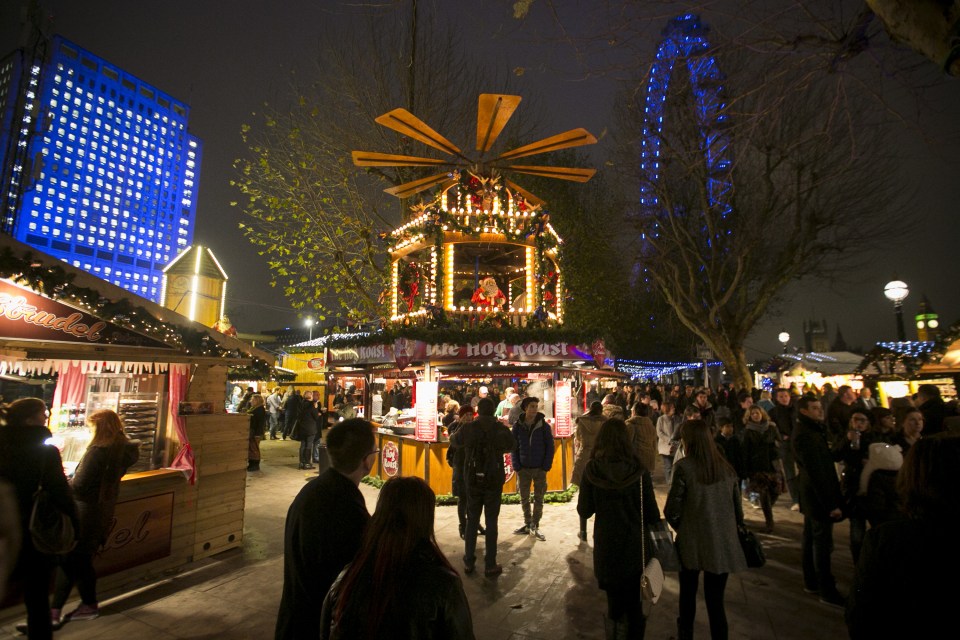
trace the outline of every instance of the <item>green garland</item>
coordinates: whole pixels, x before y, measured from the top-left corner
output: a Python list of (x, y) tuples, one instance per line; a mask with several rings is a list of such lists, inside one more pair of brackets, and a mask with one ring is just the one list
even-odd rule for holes
[(103, 320), (132, 330), (159, 341), (184, 353), (204, 357), (234, 358), (249, 357), (253, 359), (250, 369), (257, 374), (258, 379), (271, 379), (273, 372), (271, 364), (252, 355), (243, 353), (237, 349), (226, 349), (205, 332), (168, 323), (158, 319), (144, 307), (135, 304), (127, 296), (115, 301), (105, 297), (94, 289), (73, 284), (75, 274), (69, 273), (59, 265), (46, 265), (30, 251), (19, 257), (10, 247), (4, 247), (0, 253), (0, 278), (8, 279), (38, 292), (47, 297), (84, 310)]

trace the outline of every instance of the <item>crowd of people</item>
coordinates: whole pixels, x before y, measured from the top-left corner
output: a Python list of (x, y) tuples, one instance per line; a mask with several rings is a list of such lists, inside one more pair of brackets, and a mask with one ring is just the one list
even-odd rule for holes
[[(764, 516), (764, 532), (773, 531), (773, 505), (785, 493), (803, 516), (798, 588), (830, 606), (845, 608), (851, 638), (875, 637), (897, 627), (902, 633), (939, 629), (949, 611), (947, 591), (937, 589), (960, 569), (960, 557), (949, 539), (960, 519), (960, 449), (955, 406), (942, 400), (936, 387), (922, 384), (916, 396), (892, 411), (870, 402), (872, 394), (841, 386), (832, 398), (780, 388), (766, 394), (744, 391), (671, 388), (651, 384), (619, 387), (597, 395), (575, 420), (573, 480), (578, 487), (579, 539), (585, 542), (593, 519), (594, 576), (607, 598), (604, 627), (607, 639), (643, 638), (646, 625), (640, 581), (652, 548), (651, 529), (665, 520), (676, 534), (680, 589), (676, 637), (692, 638), (701, 583), (712, 638), (729, 637), (724, 598), (729, 574), (747, 569), (738, 533), (744, 526), (743, 509), (753, 495)], [(267, 436), (299, 439), (302, 469), (326, 461), (289, 506), (284, 533), (284, 578), (276, 638), (473, 638), (471, 611), (459, 572), (438, 546), (434, 534), (435, 493), (422, 479), (397, 477), (385, 483), (372, 516), (358, 487), (379, 456), (372, 422), (324, 410), (312, 393), (275, 389), (266, 397), (252, 392), (237, 405), (250, 415), (250, 471), (259, 468), (259, 441)], [(93, 619), (99, 614), (92, 558), (105, 539), (123, 473), (137, 460), (137, 447), (125, 437), (121, 418), (111, 411), (97, 411), (86, 419), (95, 436), (72, 478), (66, 478), (57, 449), (46, 444), (48, 413), (43, 401), (28, 398), (0, 408), (0, 481), (8, 484), (19, 506), (20, 544), (12, 576), (22, 584), (28, 615), (22, 629), (31, 638), (47, 638), (66, 621)], [(497, 556), (505, 455), (517, 474), (523, 523), (514, 533), (545, 541), (541, 527), (546, 478), (554, 459), (554, 436), (537, 397), (507, 388), (496, 394), (478, 387), (474, 396), (444, 401), (444, 417), (455, 407), (454, 418), (446, 422), (463, 553), (462, 574), (477, 571), (479, 539), (483, 539), (483, 574), (493, 580), (504, 571)], [(75, 523), (78, 545), (56, 559), (34, 549), (25, 523), (38, 485), (48, 490)], [(849, 595), (841, 592), (831, 569), (834, 525), (849, 520), (849, 547), (857, 569)], [(903, 584), (911, 585), (908, 601), (935, 610), (919, 620), (892, 622), (884, 614), (903, 604)], [(653, 476), (658, 466), (669, 489), (662, 515), (655, 498)], [(80, 606), (65, 615), (63, 609), (74, 585), (79, 589)], [(51, 603), (47, 587), (55, 576), (55, 589)]]

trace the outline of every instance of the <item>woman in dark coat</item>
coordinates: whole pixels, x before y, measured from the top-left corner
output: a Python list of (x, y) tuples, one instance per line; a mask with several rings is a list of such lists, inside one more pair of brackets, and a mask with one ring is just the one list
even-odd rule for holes
[(34, 398), (24, 398), (0, 408), (0, 420), (4, 424), (0, 429), (0, 475), (14, 486), (18, 502), (21, 531), (21, 546), (12, 577), (22, 585), (24, 602), (27, 610), (27, 625), (17, 625), (18, 630), (25, 631), (31, 640), (52, 638), (52, 622), (48, 592), (52, 568), (52, 558), (37, 551), (33, 546), (28, 528), (34, 493), (40, 485), (49, 493), (58, 508), (72, 518), (75, 529), (79, 527), (76, 509), (63, 468), (59, 452), (55, 447), (43, 444), (52, 435), (46, 427), (47, 411), (44, 401)]
[(308, 391), (303, 394), (300, 411), (299, 419), (295, 427), (300, 444), (299, 458), (300, 462), (298, 468), (302, 470), (307, 470), (316, 468), (312, 462), (314, 442), (318, 434), (319, 410), (312, 391)]
[(652, 540), (646, 529), (661, 519), (649, 470), (644, 467), (631, 443), (628, 428), (623, 419), (611, 418), (603, 424), (595, 442), (591, 457), (584, 470), (577, 509), (581, 518), (586, 519), (596, 515), (594, 530), (594, 571), (600, 588), (607, 593), (608, 611), (605, 621), (606, 638), (642, 639), (644, 635), (646, 621), (642, 608), (640, 585), (645, 562), (652, 554)]
[(94, 436), (79, 463), (71, 482), (80, 518), (80, 533), (76, 548), (62, 559), (58, 567), (51, 612), (55, 625), (74, 585), (78, 587), (81, 603), (77, 609), (63, 616), (63, 621), (95, 619), (99, 615), (96, 588), (96, 574), (92, 564), (94, 554), (106, 541), (118, 496), (121, 478), (139, 457), (139, 445), (126, 438), (121, 418), (113, 410), (98, 410), (89, 415), (86, 422), (94, 431)]
[(256, 394), (250, 398), (248, 413), (250, 417), (248, 451), (248, 472), (259, 471), (261, 458), (260, 444), (266, 432), (267, 420), (267, 415), (262, 395)]
[(434, 534), (435, 494), (423, 480), (415, 477), (398, 477), (388, 481), (381, 490), (376, 509), (366, 529), (361, 546), (353, 562), (346, 567), (331, 587), (323, 601), (320, 634), (323, 640), (350, 640), (358, 638), (437, 640), (473, 640), (472, 618), (461, 580), (438, 546)]
[(744, 523), (738, 477), (736, 473), (717, 448), (708, 425), (703, 420), (690, 420), (681, 425), (681, 440), (685, 456), (674, 465), (672, 481), (664, 511), (667, 520), (677, 533), (676, 545), (681, 565), (678, 634), (680, 640), (692, 639), (700, 572), (704, 572), (704, 597), (709, 618), (711, 637), (715, 640), (727, 640), (728, 629), (724, 605), (724, 592), (729, 573), (747, 569), (746, 562), (739, 540), (737, 527)]
[(772, 533), (774, 526), (772, 507), (779, 495), (779, 472), (776, 464), (779, 459), (779, 446), (781, 438), (777, 425), (772, 422), (764, 409), (755, 405), (749, 408), (745, 415), (744, 429), (742, 433), (742, 454), (743, 472), (748, 481), (748, 490), (756, 493), (765, 519), (765, 533)]

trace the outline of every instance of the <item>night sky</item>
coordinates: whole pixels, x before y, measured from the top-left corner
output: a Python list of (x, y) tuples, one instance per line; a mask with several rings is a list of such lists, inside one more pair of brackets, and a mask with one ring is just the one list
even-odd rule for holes
[[(265, 102), (283, 102), (289, 70), (304, 67), (326, 37), (355, 16), (362, 4), (343, 5), (332, 0), (136, 0), (47, 0), (43, 3), (55, 16), (52, 30), (191, 106), (189, 129), (204, 142), (194, 243), (210, 246), (230, 276), (228, 310), (239, 331), (249, 332), (294, 325), (300, 321), (279, 292), (270, 288), (267, 266), (238, 231), (239, 210), (229, 205), (241, 196), (228, 184), (234, 173), (232, 162), (246, 152), (239, 135), (241, 124), (258, 122), (251, 114)], [(913, 335), (911, 316), (925, 293), (945, 326), (960, 318), (958, 240), (960, 203), (960, 79), (923, 89), (919, 99), (904, 99), (905, 109), (919, 124), (890, 139), (890, 151), (900, 157), (901, 173), (889, 177), (918, 196), (902, 214), (904, 233), (891, 238), (870, 260), (870, 266), (830, 282), (804, 282), (792, 287), (785, 304), (754, 332), (748, 343), (751, 357), (778, 352), (777, 334), (784, 327), (799, 344), (803, 319), (826, 319), (833, 335), (838, 323), (848, 344), (868, 348), (876, 341), (896, 338), (892, 304), (883, 297), (883, 284), (895, 277), (907, 281), (912, 293), (905, 303), (908, 336)], [(558, 26), (549, 4), (535, 1), (524, 22), (511, 18), (511, 1), (493, 0), (468, 3), (420, 0), (421, 11), (442, 10), (454, 24), (463, 24), (462, 44), (505, 73), (523, 68), (523, 75), (513, 75), (519, 93), (546, 104), (554, 122), (545, 124), (547, 135), (581, 125), (597, 135), (610, 127), (610, 105), (615, 89), (609, 76), (586, 76), (584, 69), (597, 66), (599, 58), (578, 59), (558, 41)], [(665, 10), (640, 28), (641, 36), (622, 46), (609, 43), (600, 63), (638, 59), (634, 51), (647, 51), (652, 59), (657, 36), (670, 12)], [(5, 0), (0, 3), (0, 55), (17, 47), (20, 0)], [(584, 27), (600, 18), (589, 2), (553, 2), (564, 28)]]

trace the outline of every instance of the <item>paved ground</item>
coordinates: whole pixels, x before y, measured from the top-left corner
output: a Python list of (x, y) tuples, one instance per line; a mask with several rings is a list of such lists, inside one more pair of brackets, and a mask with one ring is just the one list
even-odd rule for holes
[[(262, 472), (249, 476), (244, 547), (188, 566), (162, 580), (118, 592), (101, 594), (101, 617), (94, 621), (69, 623), (55, 636), (59, 638), (112, 640), (188, 638), (199, 639), (272, 638), (282, 583), (282, 532), (287, 507), (310, 474), (296, 469), (295, 442), (269, 441), (263, 444)], [(471, 605), (477, 639), (603, 639), (604, 595), (596, 586), (592, 569), (592, 544), (577, 540), (578, 521), (574, 503), (545, 506), (542, 527), (547, 542), (509, 533), (523, 522), (519, 505), (505, 505), (501, 512), (499, 558), (506, 571), (496, 580), (474, 574), (463, 579)], [(765, 568), (732, 575), (725, 593), (731, 640), (799, 640), (847, 638), (842, 611), (824, 605), (802, 591), (799, 565), (801, 517), (782, 502), (775, 510), (776, 533), (762, 536), (769, 560)], [(662, 599), (650, 611), (646, 638), (667, 640), (676, 636), (678, 582), (675, 574), (668, 574)], [(454, 566), (461, 568), (462, 544), (458, 536), (455, 506), (437, 509), (436, 530), (438, 540)], [(836, 527), (834, 569), (843, 592), (849, 587), (852, 568), (846, 524)], [(22, 610), (0, 611), (0, 638), (20, 637), (12, 625), (23, 618)], [(706, 611), (700, 598), (695, 635), (709, 638)], [(361, 484), (372, 512), (378, 491)], [(748, 523), (760, 525), (761, 513), (746, 507)], [(656, 487), (661, 507), (666, 496), (666, 485)]]

